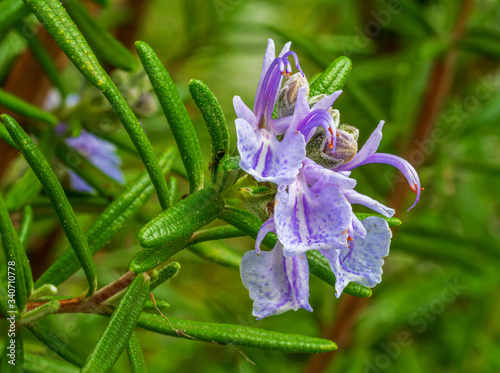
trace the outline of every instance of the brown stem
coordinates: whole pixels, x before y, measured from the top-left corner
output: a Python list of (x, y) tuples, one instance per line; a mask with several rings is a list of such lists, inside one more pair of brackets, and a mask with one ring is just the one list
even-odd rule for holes
[[(130, 271), (123, 276), (99, 290), (90, 297), (86, 299), (81, 297), (76, 297), (69, 299), (59, 300), (60, 307), (57, 313), (103, 313), (109, 310), (109, 305), (105, 302), (123, 290), (127, 288), (136, 276), (136, 274)], [(49, 302), (50, 301), (40, 301), (38, 302), (29, 302), (27, 306), (27, 311), (33, 310)]]

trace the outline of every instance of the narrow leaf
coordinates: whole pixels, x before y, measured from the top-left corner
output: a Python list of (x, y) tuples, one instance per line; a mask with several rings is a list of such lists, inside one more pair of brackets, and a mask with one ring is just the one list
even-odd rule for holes
[(23, 0), (27, 7), (31, 10), (79, 71), (95, 86), (101, 91), (106, 90), (109, 84), (109, 79), (107, 75), (84, 38), (67, 13), (59, 0), (48, 0), (44, 1), (36, 0)]
[(280, 351), (295, 353), (321, 353), (335, 350), (337, 347), (334, 342), (328, 340), (300, 335), (294, 335), (270, 331), (239, 325), (223, 324), (185, 320), (168, 317), (168, 320), (158, 315), (141, 313), (137, 326), (159, 333), (175, 337), (181, 337), (189, 339), (227, 345), (245, 346)]
[(205, 260), (213, 262), (223, 266), (234, 268), (239, 268), (242, 257), (241, 254), (233, 250), (226, 245), (220, 242), (215, 242), (211, 243), (205, 243), (189, 246), (189, 250)]
[(162, 284), (168, 281), (176, 276), (179, 272), (181, 267), (178, 262), (174, 262), (169, 264), (161, 269), (157, 271), (156, 270), (152, 272), (150, 291), (152, 291)]
[(29, 9), (19, 0), (4, 0), (0, 2), (0, 35), (2, 34), (11, 27), (17, 22), (26, 16), (30, 13)]
[(25, 250), (27, 246), (29, 241), (29, 240), (32, 228), (33, 220), (33, 211), (31, 207), (32, 206), (26, 205), (23, 211), (23, 216), (21, 224), (19, 231), (19, 237), (22, 245)]
[(140, 123), (116, 86), (111, 80), (98, 61), (92, 50), (64, 8), (58, 0), (23, 0), (79, 71), (98, 89), (102, 92), (110, 103), (130, 137), (140, 156), (149, 174), (157, 192), (160, 204), (164, 210), (168, 207), (168, 189), (156, 156), (148, 139)]
[(191, 237), (188, 242), (188, 245), (192, 245), (203, 242), (208, 241), (224, 239), (246, 236), (246, 233), (231, 225), (222, 225), (224, 226), (219, 226), (197, 231), (193, 233)]
[(0, 138), (8, 144), (18, 150), (18, 148), (17, 146), (11, 137), (4, 125), (0, 121)]
[(23, 314), (21, 319), (21, 323), (25, 325), (37, 322), (50, 315), (55, 313), (59, 310), (60, 304), (57, 300), (53, 300)]
[(80, 350), (72, 346), (55, 334), (49, 329), (38, 323), (34, 324), (27, 325), (27, 327), (31, 332), (36, 337), (51, 350), (61, 357), (65, 360), (81, 368), (84, 365), (86, 358), (80, 351)]
[(0, 88), (0, 105), (12, 111), (22, 115), (28, 118), (41, 121), (47, 123), (51, 125), (55, 125), (58, 121), (57, 117), (51, 114), (46, 112), (31, 104), (4, 90)]
[(156, 311), (156, 308), (162, 310), (170, 308), (170, 303), (167, 302), (162, 300), (157, 300), (157, 298), (153, 304), (153, 301), (151, 300), (147, 300), (144, 307), (144, 310), (147, 310)]
[(50, 359), (43, 355), (32, 354), (27, 352), (25, 362), (23, 366), (26, 372), (33, 373), (78, 373), (80, 369), (71, 364), (61, 360), (57, 359)]
[(30, 300), (46, 300), (46, 298), (52, 296), (56, 295), (58, 290), (54, 285), (50, 284), (46, 284), (39, 287), (33, 291)]
[(14, 295), (16, 304), (19, 310), (23, 311), (26, 307), (28, 295), (28, 290), (26, 287), (26, 283), (23, 263), (23, 259), (26, 255), (20, 240), (13, 226), (3, 197), (0, 192), (0, 237), (7, 264), (7, 273), (9, 280), (9, 289), (12, 285), (15, 289)]
[(28, 258), (26, 254), (26, 250), (28, 243), (31, 231), (33, 220), (33, 211), (31, 206), (26, 206), (23, 212), (23, 216), (20, 229), (19, 230), (19, 238), (23, 251), (20, 256), (21, 264), (23, 268), (24, 279), (26, 287), (28, 299), (32, 295), (33, 289), (33, 278), (31, 269), (30, 264)]
[(193, 99), (202, 115), (209, 133), (212, 147), (212, 158), (210, 166), (212, 174), (212, 183), (216, 183), (218, 166), (220, 161), (229, 151), (229, 133), (228, 128), (224, 114), (216, 97), (204, 83), (200, 80), (192, 79), (189, 84), (189, 90)]
[(133, 332), (127, 344), (127, 353), (131, 367), (132, 373), (141, 373), (146, 372), (147, 368), (143, 352), (138, 339), (135, 332)]
[(180, 197), (179, 194), (179, 187), (177, 178), (173, 176), (171, 176), (168, 181), (168, 185), (169, 195), (170, 206), (172, 206), (176, 203), (177, 203)]
[[(30, 168), (28, 168), (23, 175), (8, 191), (5, 197), (6, 203), (9, 210), (18, 210), (27, 203), (32, 202), (42, 189), (42, 186), (35, 172)], [(42, 133), (39, 139), (38, 146), (39, 150), (46, 159), (50, 163), (53, 157), (54, 151), (54, 140), (55, 134), (53, 128), (46, 128)]]
[(22, 129), (12, 117), (5, 115), (1, 116), (11, 136), (18, 146), (26, 160), (37, 176), (52, 204), (64, 231), (83, 269), (89, 284), (88, 296), (95, 291), (97, 284), (96, 271), (90, 250), (82, 230), (64, 192), (62, 187), (53, 171), (43, 156), (30, 138)]
[(310, 97), (322, 94), (329, 95), (338, 90), (342, 89), (350, 74), (352, 67), (352, 61), (347, 57), (343, 56), (334, 60), (330, 65), (319, 77), (315, 78), (310, 87)]
[[(258, 232), (263, 223), (260, 219), (249, 212), (232, 207), (226, 207), (220, 217), (223, 220), (244, 232), (252, 238), (256, 238)], [(324, 261), (308, 251), (307, 256), (310, 268), (310, 272), (330, 285), (334, 287), (335, 283), (335, 277), (329, 266), (326, 266)], [(370, 296), (372, 293), (370, 289), (351, 281), (344, 290), (345, 293), (356, 296)], [(277, 236), (272, 232), (267, 234), (263, 241), (263, 244), (270, 248), (274, 248), (277, 241)]]
[[(115, 199), (95, 221), (91, 225), (84, 234), (89, 243), (89, 247), (93, 255), (95, 254), (111, 240), (140, 209), (151, 197), (154, 191), (154, 188), (147, 172), (144, 172), (131, 183), (119, 197)], [(79, 264), (73, 251), (68, 248), (59, 257), (42, 275), (35, 283), (35, 287), (37, 288), (45, 284), (52, 284), (57, 286), (66, 280), (80, 268)], [(173, 148), (167, 148), (159, 157), (161, 166), (166, 174), (170, 170), (175, 154)]]
[(105, 329), (101, 335), (94, 349), (90, 355), (81, 371), (83, 373), (93, 373), (108, 372), (114, 365), (125, 348), (133, 332), (142, 310), (149, 292), (150, 280), (148, 274), (139, 274), (128, 287), (116, 309), (113, 313)]
[[(37, 36), (34, 28), (25, 22), (18, 23), (19, 32), (24, 36), (33, 55), (52, 83), (58, 90), (62, 97), (66, 97), (66, 92), (62, 80), (55, 62)], [(26, 28), (31, 32), (26, 35)]]
[(175, 139), (185, 168), (187, 172), (190, 185), (190, 193), (203, 188), (203, 165), (201, 155), (201, 151), (197, 136), (192, 123), (172, 80), (165, 68), (155, 53), (150, 46), (143, 42), (136, 42), (136, 47), (141, 61), (157, 96)]
[(99, 58), (118, 68), (128, 71), (132, 71), (136, 69), (138, 65), (132, 53), (99, 23), (90, 15), (88, 11), (80, 1), (76, 0), (68, 0), (63, 3), (67, 11), (84, 36), (90, 46)]
[(147, 223), (139, 232), (138, 236), (140, 244), (144, 247), (151, 248), (183, 241), (187, 241), (196, 230), (201, 228), (216, 219), (222, 211), (224, 207), (224, 202), (222, 198), (217, 195), (216, 191), (212, 188), (207, 188), (194, 193), (182, 200)]
[(361, 213), (355, 212), (356, 217), (361, 220), (371, 216), (375, 216), (383, 219), (387, 221), (389, 227), (393, 227), (398, 226), (402, 224), (401, 220), (395, 217), (388, 218), (380, 214), (370, 213)]

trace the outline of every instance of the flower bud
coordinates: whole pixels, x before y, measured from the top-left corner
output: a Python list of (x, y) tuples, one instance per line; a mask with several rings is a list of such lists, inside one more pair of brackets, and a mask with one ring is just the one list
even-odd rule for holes
[(328, 144), (328, 140), (325, 131), (321, 127), (309, 142), (307, 146), (307, 157), (311, 159), (318, 164), (326, 168), (332, 169), (342, 164), (349, 162), (354, 157), (357, 152), (358, 147), (357, 140), (359, 136), (359, 130), (352, 126), (344, 124), (338, 126), (336, 133), (336, 141), (335, 152), (332, 151)]
[(296, 73), (287, 80), (283, 87), (280, 91), (278, 98), (277, 105), (277, 118), (282, 118), (293, 114), (297, 98), (298, 90), (303, 86), (307, 86), (307, 92), (306, 97), (309, 93), (309, 85), (307, 79), (300, 73)]

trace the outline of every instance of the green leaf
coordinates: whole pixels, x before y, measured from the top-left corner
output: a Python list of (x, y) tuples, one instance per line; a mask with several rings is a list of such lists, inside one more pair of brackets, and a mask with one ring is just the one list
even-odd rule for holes
[(63, 3), (67, 11), (84, 36), (90, 46), (99, 58), (109, 63), (114, 66), (127, 71), (137, 70), (138, 64), (131, 52), (90, 15), (87, 9), (77, 0), (68, 0)]
[(9, 133), (20, 149), (26, 160), (37, 176), (52, 204), (64, 231), (83, 269), (88, 281), (89, 285), (88, 295), (92, 294), (95, 290), (97, 286), (97, 280), (95, 267), (89, 247), (82, 230), (64, 192), (62, 187), (53, 171), (43, 156), (30, 138), (13, 118), (6, 115), (2, 115), (3, 120)]
[(218, 241), (219, 242), (205, 243), (193, 245), (188, 247), (189, 250), (197, 255), (203, 259), (209, 261), (216, 263), (220, 265), (232, 268), (239, 268), (242, 257), (242, 255), (229, 247), (222, 242)]
[(28, 244), (31, 233), (33, 221), (33, 211), (31, 207), (32, 206), (26, 205), (23, 211), (23, 216), (21, 224), (19, 231), (19, 237), (22, 245), (24, 249), (26, 249)]
[(167, 260), (185, 247), (189, 239), (194, 231), (208, 224), (217, 218), (224, 208), (224, 201), (217, 194), (214, 189), (209, 188), (195, 192), (158, 216), (143, 227), (139, 233), (139, 240), (142, 246), (151, 248), (140, 251), (131, 261), (129, 265), (130, 270), (138, 273), (150, 270)]
[(4, 0), (0, 2), (0, 35), (13, 26), (17, 22), (26, 16), (30, 13), (29, 9), (19, 0)]
[[(28, 296), (28, 290), (26, 287), (26, 278), (24, 272), (23, 259), (26, 255), (20, 240), (13, 226), (3, 197), (0, 192), (0, 237), (6, 260), (8, 267), (9, 285), (15, 287), (15, 292), (14, 294), (17, 307), (22, 312), (26, 307)], [(9, 280), (13, 277), (14, 281)]]
[(188, 242), (188, 245), (192, 245), (203, 242), (208, 241), (224, 239), (246, 236), (247, 234), (238, 229), (231, 225), (222, 225), (224, 226), (219, 226), (197, 231), (193, 233), (191, 237)]
[(315, 78), (313, 82), (310, 86), (310, 97), (322, 94), (329, 95), (342, 88), (346, 82), (350, 74), (352, 67), (352, 62), (347, 56), (343, 56), (334, 60), (330, 65), (319, 77)]
[(75, 149), (69, 146), (64, 141), (57, 141), (56, 152), (57, 157), (68, 167), (74, 171), (79, 176), (92, 187), (102, 196), (114, 199), (121, 194), (123, 190), (123, 186), (89, 161), (85, 156), (81, 154)]
[(358, 219), (362, 220), (368, 217), (373, 216), (381, 218), (387, 221), (389, 227), (393, 227), (398, 226), (402, 224), (401, 220), (395, 217), (388, 218), (380, 214), (370, 213), (362, 213), (356, 212), (354, 213)]
[(42, 355), (26, 353), (26, 357), (25, 362), (23, 366), (25, 368), (25, 372), (30, 373), (48, 373), (46, 372), (55, 373), (78, 373), (79, 369), (73, 365), (58, 359), (50, 359)]
[[(147, 300), (144, 307), (144, 310), (149, 310), (156, 311), (156, 308), (157, 308), (161, 310), (167, 309), (170, 308), (170, 303), (167, 302), (162, 300), (155, 300), (155, 302), (154, 304), (152, 300)], [(156, 305), (156, 307), (155, 308), (155, 303)]]
[(33, 221), (33, 209), (29, 205), (24, 208), (22, 222), (19, 231), (19, 239), (23, 249), (24, 253), (21, 253), (20, 257), (22, 268), (23, 266), (24, 280), (26, 285), (27, 295), (29, 299), (32, 294), (33, 290), (33, 278), (31, 269), (30, 264), (28, 258), (26, 254), (26, 250), (31, 232), (32, 225)]
[[(7, 206), (9, 210), (18, 210), (27, 203), (32, 202), (42, 189), (42, 185), (39, 181), (37, 176), (31, 168), (28, 168), (23, 175), (8, 191), (5, 198)], [(52, 160), (54, 151), (54, 141), (55, 134), (52, 128), (46, 128), (42, 133), (38, 144), (41, 154), (50, 162)]]
[[(17, 25), (21, 35), (23, 35), (33, 55), (44, 71), (49, 79), (58, 90), (62, 97), (66, 97), (66, 91), (57, 67), (54, 61), (36, 34), (36, 30), (26, 22), (21, 22)], [(25, 29), (30, 30), (27, 35)]]
[(34, 290), (31, 295), (30, 300), (46, 300), (46, 298), (52, 296), (56, 295), (58, 290), (54, 285), (50, 284), (46, 284), (39, 287)]
[(216, 97), (204, 83), (200, 80), (192, 79), (189, 84), (189, 90), (193, 99), (202, 115), (209, 133), (212, 147), (212, 158), (210, 166), (212, 173), (212, 183), (217, 182), (217, 177), (218, 165), (220, 161), (229, 151), (229, 133), (228, 128), (224, 114)]
[[(226, 207), (220, 217), (223, 220), (244, 232), (252, 238), (256, 238), (258, 232), (263, 223), (260, 219), (249, 212), (232, 207)], [(307, 257), (310, 268), (310, 272), (330, 285), (334, 287), (335, 285), (335, 277), (329, 265), (325, 265), (329, 262), (322, 256), (318, 257), (317, 255), (311, 254), (311, 251), (307, 251)], [(344, 290), (344, 292), (351, 295), (365, 297), (371, 295), (372, 291), (368, 288), (353, 282), (350, 282)], [(271, 232), (266, 235), (263, 241), (263, 244), (270, 248), (274, 248), (277, 241), (277, 236)]]
[(28, 118), (41, 121), (49, 124), (54, 125), (58, 123), (58, 118), (53, 115), (42, 110), (35, 106), (0, 88), (0, 105), (12, 111), (20, 114)]
[(108, 372), (116, 362), (127, 345), (144, 306), (147, 297), (149, 292), (150, 282), (149, 276), (146, 273), (138, 275), (128, 287), (126, 291), (112, 315), (105, 329), (101, 335), (94, 349), (90, 355), (81, 371), (83, 373), (93, 373)]
[(192, 123), (180, 97), (171, 78), (156, 54), (149, 45), (143, 42), (136, 42), (136, 48), (140, 59), (149, 78), (153, 88), (157, 96), (175, 139), (185, 168), (187, 172), (190, 185), (190, 193), (203, 188), (203, 164), (201, 156), (201, 151), (197, 136)]
[(58, 0), (23, 0), (44, 26), (59, 46), (79, 71), (98, 89), (102, 92), (110, 103), (130, 137), (140, 156), (149, 174), (157, 192), (160, 204), (164, 210), (168, 207), (168, 189), (156, 156), (143, 128), (130, 107), (126, 102), (116, 86), (111, 80), (98, 61), (92, 50), (61, 4)]
[(10, 135), (4, 125), (0, 121), (0, 138), (6, 142), (8, 144), (18, 150), (18, 148), (14, 141), (12, 139)]
[(69, 344), (51, 331), (51, 330), (44, 326), (38, 323), (34, 324), (27, 325), (27, 327), (36, 338), (37, 338), (51, 350), (61, 357), (65, 360), (79, 367), (83, 366), (86, 360), (86, 356), (80, 352), (80, 350)]
[(21, 322), (23, 325), (30, 324), (37, 322), (48, 316), (57, 312), (60, 308), (60, 304), (57, 300), (53, 300), (42, 305), (30, 311), (24, 313), (21, 318)]
[[(115, 199), (95, 221), (91, 225), (87, 230), (85, 235), (89, 243), (89, 247), (93, 255), (106, 245), (113, 236), (123, 228), (127, 221), (131, 219), (151, 197), (154, 191), (154, 188), (147, 172), (144, 172), (131, 183), (119, 197)], [(80, 268), (79, 264), (74, 253), (71, 249), (67, 249), (60, 256), (42, 275), (35, 283), (35, 287), (37, 288), (45, 284), (59, 285), (67, 279)], [(175, 154), (173, 148), (167, 148), (159, 157), (163, 172), (168, 173), (172, 164)]]
[(335, 350), (337, 347), (334, 342), (328, 340), (300, 335), (294, 335), (270, 331), (239, 325), (223, 324), (185, 320), (169, 317), (168, 321), (161, 316), (147, 313), (142, 313), (136, 326), (138, 326), (154, 332), (176, 337), (180, 337), (225, 345), (245, 346), (280, 351), (295, 353), (321, 353)]
[(164, 267), (159, 270), (154, 270), (151, 275), (151, 280), (150, 291), (152, 291), (162, 284), (168, 281), (176, 276), (179, 272), (181, 267), (178, 262), (173, 262)]
[(84, 38), (69, 16), (66, 11), (58, 0), (22, 0), (30, 9), (44, 26), (60, 47), (80, 72), (95, 86), (102, 91), (107, 89), (110, 81), (107, 75)]
[(168, 185), (170, 206), (172, 206), (176, 203), (177, 203), (180, 198), (179, 193), (179, 187), (177, 178), (173, 176), (171, 176), (168, 180)]
[(141, 373), (146, 372), (147, 368), (143, 352), (138, 339), (135, 332), (133, 332), (127, 344), (127, 353), (131, 367), (132, 373)]
[(179, 242), (186, 242), (194, 232), (216, 219), (222, 211), (224, 207), (224, 201), (218, 195), (213, 188), (207, 188), (194, 193), (182, 200), (147, 223), (139, 232), (138, 236), (141, 246), (147, 248), (151, 248)]

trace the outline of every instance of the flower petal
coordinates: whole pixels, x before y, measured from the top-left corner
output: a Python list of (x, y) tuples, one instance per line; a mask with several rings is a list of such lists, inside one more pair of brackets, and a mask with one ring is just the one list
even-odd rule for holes
[(361, 164), (378, 163), (382, 163), (391, 165), (395, 167), (403, 173), (409, 184), (412, 191), (416, 194), (416, 198), (414, 203), (408, 210), (412, 209), (416, 204), (420, 197), (421, 190), (421, 186), (418, 174), (414, 168), (410, 163), (403, 159), (397, 156), (390, 154), (380, 153), (375, 153)]
[(73, 190), (85, 193), (90, 193), (94, 192), (94, 189), (88, 184), (78, 175), (73, 171), (69, 171), (70, 183), (71, 187)]
[(395, 210), (391, 208), (387, 207), (373, 199), (365, 195), (361, 194), (356, 191), (352, 190), (347, 190), (349, 191), (344, 191), (344, 195), (351, 204), (359, 204), (369, 208), (372, 210), (377, 212), (389, 218), (395, 214)]
[(356, 180), (348, 177), (348, 174), (343, 172), (341, 173), (324, 168), (308, 158), (306, 158), (303, 163), (302, 173), (306, 176), (307, 183), (312, 186), (314, 191), (319, 191), (326, 185), (333, 185), (337, 186), (343, 190), (348, 190), (353, 189), (356, 185)]
[(275, 183), (288, 185), (294, 181), (299, 170), (302, 166), (302, 162), (305, 157), (305, 143), (303, 135), (300, 132), (296, 133), (286, 133), (282, 141), (278, 140), (275, 135), (264, 129), (255, 131), (249, 123), (243, 119), (236, 119), (237, 139), (238, 137), (237, 145), (241, 158), (240, 165), (243, 170), (251, 175), (257, 180), (263, 182), (267, 181)]
[(249, 123), (250, 123), (254, 130), (257, 130), (258, 126), (257, 119), (255, 115), (250, 108), (247, 107), (239, 96), (234, 96), (233, 100), (233, 104), (237, 117), (245, 120)]
[(255, 250), (259, 255), (260, 251), (260, 247), (266, 235), (271, 232), (276, 232), (276, 230), (274, 220), (274, 216), (271, 216), (260, 228), (256, 238), (255, 246)]
[(250, 292), (250, 298), (254, 300), (253, 309), (253, 315), (260, 319), (268, 316), (280, 314), (289, 310), (298, 310), (300, 307), (312, 312), (312, 309), (308, 302), (309, 295), (309, 272), (308, 263), (305, 255), (289, 258), (285, 258), (282, 253), (282, 244), (278, 242), (275, 248), (271, 251), (267, 252), (263, 252), (259, 255), (254, 251), (250, 251), (245, 254), (241, 262), (240, 271), (243, 284)]
[(339, 297), (349, 282), (355, 282), (368, 287), (373, 287), (381, 282), (382, 268), (384, 262), (383, 258), (389, 254), (389, 248), (392, 235), (387, 223), (384, 219), (376, 217), (369, 217), (361, 221), (367, 232), (365, 239), (356, 236), (350, 244), (350, 248), (342, 249), (340, 251), (334, 250), (321, 250), (321, 253), (330, 261), (330, 265), (336, 277), (336, 297)]
[(348, 229), (351, 223), (351, 206), (344, 197), (340, 189), (333, 185), (325, 185), (315, 190), (308, 186), (302, 174), (296, 182), (288, 186), (288, 190), (279, 190), (276, 196), (275, 221), (277, 234), (284, 247), (284, 255), (289, 257), (303, 253), (310, 250), (334, 247), (338, 248), (347, 246)]
[(312, 108), (312, 110), (323, 109), (321, 110), (326, 110), (330, 109), (333, 104), (336, 100), (341, 94), (343, 90), (339, 90), (334, 92), (330, 95), (325, 97), (316, 103)]
[(384, 121), (380, 121), (377, 127), (363, 146), (350, 162), (341, 165), (335, 168), (336, 171), (342, 171), (351, 170), (360, 165), (367, 159), (375, 153), (379, 146), (382, 138), (382, 129), (385, 122)]

